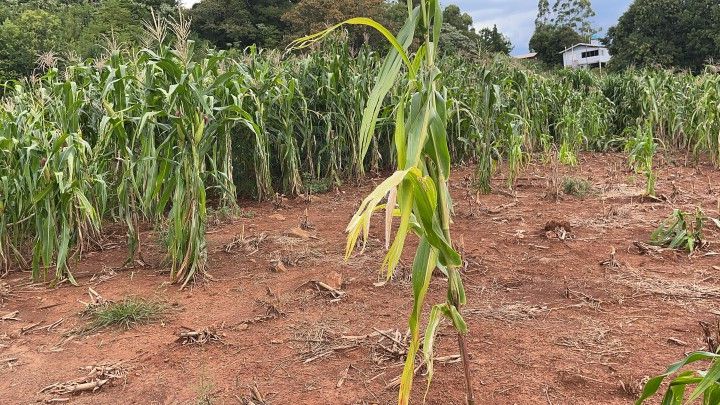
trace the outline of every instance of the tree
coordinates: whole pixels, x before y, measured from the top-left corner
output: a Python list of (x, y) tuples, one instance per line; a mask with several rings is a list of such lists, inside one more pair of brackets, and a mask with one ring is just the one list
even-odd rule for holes
[(449, 5), (444, 9), (443, 14), (443, 23), (448, 24), (452, 26), (458, 30), (463, 33), (475, 33), (473, 26), (473, 17), (466, 13), (462, 13), (461, 9), (456, 5)]
[[(361, 16), (381, 20), (388, 4), (383, 0), (367, 0), (363, 1), (347, 0), (301, 0), (282, 16), (282, 20), (291, 27), (289, 36), (297, 38), (315, 32), (321, 31), (333, 25), (354, 17)], [(367, 28), (349, 27), (350, 40), (353, 45), (360, 45), (364, 42), (369, 41), (370, 35), (373, 31)]]
[(149, 19), (151, 8), (164, 15), (175, 13), (176, 0), (5, 0), (0, 10), (0, 80), (16, 79), (34, 72), (39, 55), (51, 52), (64, 57), (70, 54), (80, 57), (96, 57), (104, 53), (109, 40), (113, 40), (117, 45), (130, 47), (141, 43), (144, 31), (143, 21)]
[(32, 73), (40, 54), (52, 49), (54, 45), (58, 43), (57, 33), (60, 31), (61, 21), (58, 17), (42, 10), (25, 10), (13, 19), (6, 19), (0, 26), (0, 80), (15, 79)]
[(606, 41), (613, 56), (611, 66), (615, 69), (621, 69), (633, 66), (661, 65), (667, 67), (674, 67), (699, 71), (707, 61), (720, 59), (720, 4), (715, 0), (636, 0), (620, 18), (617, 25), (609, 29)]
[(549, 65), (562, 65), (562, 59), (561, 52), (568, 47), (581, 42), (588, 42), (593, 34), (598, 31), (592, 27), (591, 18), (595, 15), (590, 0), (556, 0), (551, 9), (549, 0), (538, 0), (538, 14), (536, 20), (536, 28), (529, 45), (530, 49), (538, 53), (538, 59)]
[(494, 25), (492, 29), (486, 28), (481, 29), (478, 34), (480, 39), (479, 40), (482, 50), (491, 53), (502, 53), (507, 55), (512, 51), (513, 47), (511, 41), (504, 35), (498, 31), (497, 25)]
[(261, 47), (269, 48), (279, 46), (285, 33), (289, 31), (290, 25), (282, 19), (282, 15), (292, 8), (297, 1), (293, 0), (269, 0), (263, 1), (241, 0), (203, 0), (193, 6), (191, 13), (193, 20), (193, 31), (201, 37), (219, 48), (238, 47), (242, 48), (255, 44)]
[(484, 28), (477, 32), (473, 27), (473, 19), (468, 13), (462, 13), (459, 7), (455, 5), (448, 5), (443, 12), (442, 41), (446, 53), (460, 53), (466, 56), (477, 56), (478, 52), (493, 53), (501, 53), (508, 54), (512, 49), (512, 45), (508, 38), (498, 31), (497, 26), (490, 28)]
[(562, 65), (562, 57), (561, 52), (568, 47), (583, 41), (583, 37), (572, 29), (571, 27), (550, 25), (539, 25), (536, 29), (530, 41), (529, 46), (531, 50), (538, 53), (538, 59), (547, 64), (553, 66)]
[(569, 27), (581, 35), (588, 41), (593, 34), (599, 32), (592, 26), (591, 19), (596, 15), (589, 0), (558, 0), (553, 7), (554, 20), (551, 23), (557, 26)]
[(539, 0), (538, 7), (538, 13), (537, 17), (535, 21), (536, 26), (547, 25), (551, 23), (550, 18), (550, 5), (549, 0)]
[(96, 5), (89, 16), (89, 21), (79, 27), (79, 36), (77, 42), (73, 41), (74, 45), (73, 50), (83, 56), (97, 56), (103, 53), (109, 41), (124, 47), (133, 46), (141, 41), (144, 31), (142, 21), (149, 17), (149, 10), (138, 2), (130, 0), (105, 0)]

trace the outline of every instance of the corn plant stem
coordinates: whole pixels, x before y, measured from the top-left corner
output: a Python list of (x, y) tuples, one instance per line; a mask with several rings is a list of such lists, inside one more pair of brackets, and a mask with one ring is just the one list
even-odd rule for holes
[[(467, 349), (465, 337), (461, 331), (458, 331), (458, 344), (462, 359), (466, 385), (466, 397), (468, 405), (475, 405), (474, 392), (472, 387), (471, 370), (470, 370), (469, 355)], [(440, 199), (441, 203), (439, 206), (443, 233), (448, 243), (452, 244), (450, 229), (450, 211), (449, 209), (450, 203), (447, 199), (447, 194), (449, 189), (447, 180), (443, 179), (440, 182)], [(457, 310), (461, 314), (461, 304), (459, 296), (456, 292), (450, 291), (449, 296), (453, 297), (451, 303)], [(458, 268), (449, 268), (448, 272), (458, 272)], [(448, 289), (452, 289), (452, 284), (450, 284)]]
[(463, 363), (464, 372), (466, 385), (466, 399), (468, 405), (475, 405), (474, 391), (472, 387), (471, 374), (469, 359), (469, 355), (467, 350), (465, 336), (460, 332), (458, 332), (458, 343)]

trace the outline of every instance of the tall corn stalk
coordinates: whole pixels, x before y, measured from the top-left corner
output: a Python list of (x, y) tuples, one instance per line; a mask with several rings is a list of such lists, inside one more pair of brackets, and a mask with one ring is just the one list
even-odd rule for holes
[[(408, 19), (396, 38), (384, 27), (371, 19), (363, 18), (351, 19), (320, 33), (299, 39), (291, 46), (301, 48), (321, 39), (344, 24), (363, 25), (377, 29), (393, 46), (387, 57), (368, 100), (361, 128), (361, 145), (360, 156), (362, 161), (373, 139), (375, 126), (384, 98), (396, 82), (404, 62), (408, 82), (395, 107), (395, 131), (394, 140), (397, 157), (397, 170), (377, 187), (363, 202), (347, 227), (346, 259), (351, 255), (361, 234), (364, 248), (368, 237), (371, 217), (374, 212), (385, 209), (386, 219), (385, 231), (388, 250), (382, 266), (388, 278), (392, 276), (400, 260), (408, 234), (412, 231), (420, 238), (413, 265), (413, 308), (409, 321), (411, 340), (401, 382), (398, 402), (405, 405), (409, 402), (415, 369), (414, 364), (421, 340), (420, 321), (433, 272), (437, 267), (448, 277), (447, 302), (434, 305), (431, 309), (423, 341), (423, 352), (428, 371), (428, 388), (433, 376), (433, 351), (435, 336), (441, 320), (445, 318), (451, 321), (458, 333), (458, 341), (464, 364), (468, 404), (474, 404), (468, 356), (465, 340), (467, 326), (460, 313), (460, 308), (467, 302), (459, 270), (462, 262), (460, 255), (453, 247), (450, 232), (452, 205), (448, 187), (450, 172), (450, 157), (447, 138), (447, 94), (440, 82), (440, 71), (436, 63), (442, 20), (442, 11), (438, 0), (424, 0), (414, 9), (408, 0)], [(424, 41), (411, 61), (407, 51), (419, 23), (424, 35)], [(399, 217), (399, 226), (390, 245), (393, 217)], [(387, 195), (387, 204), (379, 204)]]

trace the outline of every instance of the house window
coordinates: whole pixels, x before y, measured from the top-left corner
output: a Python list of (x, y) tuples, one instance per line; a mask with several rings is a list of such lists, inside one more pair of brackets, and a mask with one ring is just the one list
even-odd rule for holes
[(583, 58), (587, 58), (599, 56), (599, 50), (594, 50), (592, 51), (582, 52), (581, 57)]

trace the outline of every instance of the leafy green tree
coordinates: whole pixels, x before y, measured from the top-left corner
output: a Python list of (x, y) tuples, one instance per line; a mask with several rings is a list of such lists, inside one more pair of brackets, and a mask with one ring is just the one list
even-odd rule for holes
[(478, 52), (491, 53), (501, 53), (508, 54), (512, 49), (512, 45), (508, 38), (498, 31), (497, 26), (490, 28), (484, 28), (478, 31), (473, 28), (473, 19), (469, 14), (463, 13), (459, 7), (455, 5), (448, 5), (443, 12), (443, 20), (442, 35), (443, 47), (446, 53), (460, 53), (467, 56), (477, 56)]
[(479, 38), (469, 38), (467, 34), (450, 24), (443, 24), (441, 31), (441, 39), (444, 54), (459, 55), (466, 57), (475, 57), (479, 54), (480, 48)]
[(538, 13), (537, 17), (535, 21), (536, 26), (545, 25), (551, 24), (550, 18), (551, 18), (550, 10), (550, 5), (549, 0), (539, 0), (538, 5)]
[(275, 47), (281, 44), (284, 34), (290, 29), (290, 24), (282, 19), (282, 15), (292, 8), (297, 1), (289, 0), (268, 0), (264, 1), (238, 0), (204, 0), (193, 6), (191, 13), (193, 18), (193, 29), (200, 37), (221, 48), (234, 47), (244, 47), (255, 44), (261, 47)]
[(473, 24), (473, 20), (470, 15), (466, 13), (462, 13), (461, 9), (456, 5), (448, 5), (443, 11), (443, 22), (452, 26), (459, 30), (460, 32), (464, 33), (468, 32), (472, 33), (476, 32), (472, 26)]
[(513, 48), (511, 41), (504, 35), (498, 31), (497, 25), (494, 25), (492, 29), (488, 28), (483, 28), (478, 32), (481, 49), (490, 53), (498, 53), (509, 54)]
[(550, 66), (557, 66), (562, 65), (562, 57), (561, 52), (568, 47), (583, 41), (585, 39), (570, 27), (544, 24), (537, 27), (529, 43), (530, 49), (538, 53), (538, 59)]
[(720, 60), (720, 4), (715, 0), (635, 0), (619, 21), (617, 25), (609, 29), (607, 39), (610, 52), (613, 57), (610, 65), (615, 69), (621, 69), (633, 66), (644, 66), (657, 65), (700, 71), (706, 62)]
[(58, 42), (57, 34), (60, 30), (62, 21), (56, 16), (43, 10), (37, 9), (33, 10), (25, 10), (13, 19), (6, 18), (0, 26), (0, 80), (4, 81), (32, 74), (40, 54), (53, 49)]
[(142, 22), (149, 17), (149, 11), (141, 4), (132, 0), (104, 0), (86, 17), (90, 19), (86, 25), (80, 28), (79, 40), (74, 43), (74, 50), (79, 54), (85, 56), (99, 56), (111, 41), (120, 46), (131, 46), (140, 42), (143, 36), (144, 30)]
[(590, 0), (556, 0), (551, 7), (549, 0), (538, 0), (538, 14), (536, 20), (536, 28), (529, 45), (530, 49), (538, 53), (538, 59), (549, 65), (562, 65), (562, 59), (560, 53), (566, 48), (580, 42), (587, 42), (597, 30), (592, 26), (591, 18), (595, 16)]
[(554, 20), (552, 20), (552, 24), (558, 26), (569, 27), (581, 35), (588, 41), (593, 34), (598, 32), (591, 23), (591, 19), (596, 15), (592, 7), (590, 0), (558, 0), (553, 7)]
[[(383, 17), (388, 5), (384, 0), (367, 0), (363, 1), (349, 0), (301, 0), (282, 16), (282, 20), (291, 26), (289, 37), (296, 38), (315, 32), (321, 31), (333, 25), (354, 17), (361, 16), (367, 17), (382, 21)], [(365, 27), (349, 27), (350, 41), (355, 45), (359, 45), (370, 40), (376, 33)], [(404, 12), (407, 13), (407, 7)]]
[(96, 57), (104, 53), (109, 43), (114, 43), (118, 46), (130, 47), (142, 43), (144, 30), (143, 21), (149, 19), (151, 9), (163, 15), (176, 13), (177, 0), (6, 0), (0, 8), (0, 80), (16, 79), (33, 72), (39, 55), (51, 52), (62, 57), (66, 57), (71, 54), (79, 57)]

